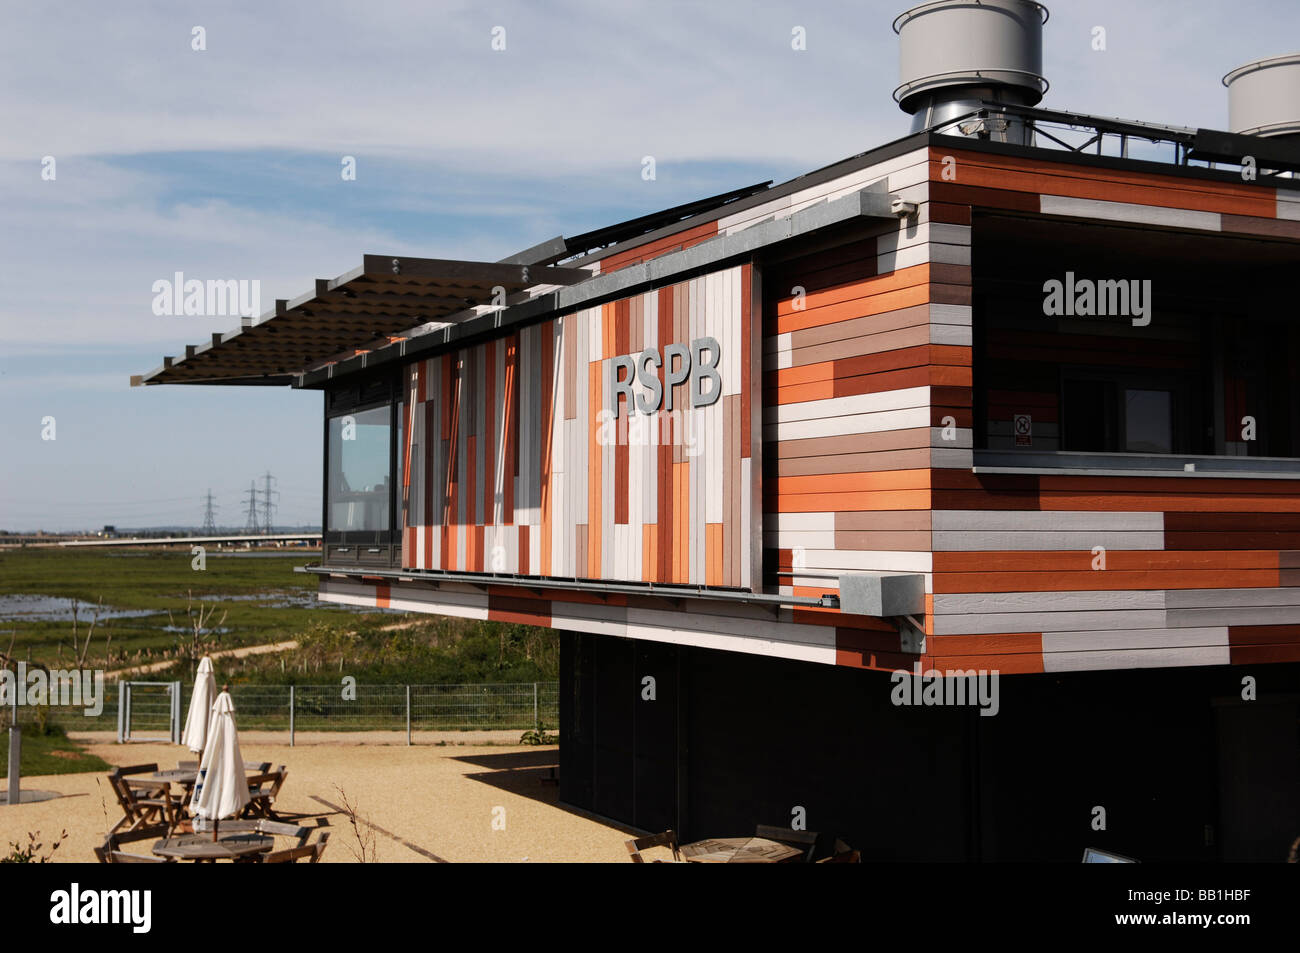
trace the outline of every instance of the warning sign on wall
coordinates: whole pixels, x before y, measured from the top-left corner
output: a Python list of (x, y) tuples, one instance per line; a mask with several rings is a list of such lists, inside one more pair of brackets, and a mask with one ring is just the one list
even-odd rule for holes
[(1014, 425), (1015, 445), (1018, 447), (1032, 445), (1032, 419), (1030, 415), (1026, 414), (1016, 414), (1014, 417)]

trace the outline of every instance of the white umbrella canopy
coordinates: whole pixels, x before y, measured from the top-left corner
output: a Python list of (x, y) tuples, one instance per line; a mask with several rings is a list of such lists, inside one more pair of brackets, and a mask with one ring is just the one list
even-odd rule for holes
[(224, 690), (215, 699), (207, 728), (207, 742), (201, 759), (199, 773), (191, 803), (196, 818), (214, 822), (238, 813), (251, 801), (235, 723), (233, 702), (229, 693)]
[(204, 750), (207, 736), (207, 728), (216, 691), (215, 679), (211, 659), (206, 656), (199, 663), (188, 713), (181, 741), (190, 751), (197, 754)]

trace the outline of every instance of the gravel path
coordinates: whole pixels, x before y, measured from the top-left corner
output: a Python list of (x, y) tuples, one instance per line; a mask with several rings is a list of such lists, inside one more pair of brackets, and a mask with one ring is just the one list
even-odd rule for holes
[[(291, 747), (278, 741), (262, 741), (253, 731), (240, 736), (244, 759), (288, 765), (289, 774), (276, 806), (280, 811), (330, 815), (331, 840), (321, 862), (357, 862), (358, 840), (346, 815), (336, 814), (329, 805), (342, 807), (345, 797), (373, 827), (374, 859), (380, 862), (584, 862), (628, 862), (624, 841), (634, 833), (558, 805), (558, 786), (540, 781), (558, 761), (558, 748), (481, 744), (416, 745), (342, 744), (333, 732), (328, 743)], [(0, 845), (27, 840), (27, 832), (39, 830), (45, 842), (65, 827), (70, 835), (54, 857), (63, 862), (93, 862), (92, 848), (120, 814), (104, 775), (94, 773), (24, 778), (24, 787), (72, 795), (44, 802), (0, 808)], [(183, 748), (168, 744), (118, 745), (110, 740), (74, 734), (90, 751), (112, 764), (156, 763), (173, 768), (178, 759), (193, 757)]]
[[(256, 655), (289, 651), (297, 648), (299, 644), (298, 640), (288, 640), (282, 642), (261, 644), (230, 649), (216, 650), (205, 653), (213, 659), (225, 657), (240, 658)], [(162, 661), (106, 672), (105, 676), (106, 680), (120, 680), (124, 675), (149, 674), (176, 664), (177, 659), (168, 659)]]

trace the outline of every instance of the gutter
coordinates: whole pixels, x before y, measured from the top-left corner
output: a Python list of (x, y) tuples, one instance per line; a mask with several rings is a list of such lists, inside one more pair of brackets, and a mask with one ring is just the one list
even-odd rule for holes
[(818, 597), (760, 593), (738, 590), (715, 589), (703, 586), (613, 583), (574, 578), (538, 577), (491, 573), (467, 573), (436, 570), (402, 570), (314, 565), (295, 567), (294, 572), (315, 574), (321, 577), (361, 579), (395, 579), (402, 582), (428, 582), (437, 585), (444, 582), (464, 583), (484, 588), (493, 585), (536, 590), (560, 590), (599, 593), (636, 595), (668, 599), (695, 599), (781, 607), (840, 608), (840, 598), (829, 593)]

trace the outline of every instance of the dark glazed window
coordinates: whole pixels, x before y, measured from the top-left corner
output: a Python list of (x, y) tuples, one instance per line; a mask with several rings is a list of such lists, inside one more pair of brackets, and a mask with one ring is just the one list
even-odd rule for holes
[(1125, 451), (1133, 453), (1166, 454), (1172, 453), (1174, 448), (1173, 425), (1173, 395), (1166, 390), (1128, 389), (1125, 392)]
[(1063, 410), (1062, 449), (1070, 451), (1107, 452), (1116, 450), (1115, 428), (1113, 424), (1114, 408), (1114, 385), (1110, 382), (1098, 379), (1066, 379), (1063, 390)]

